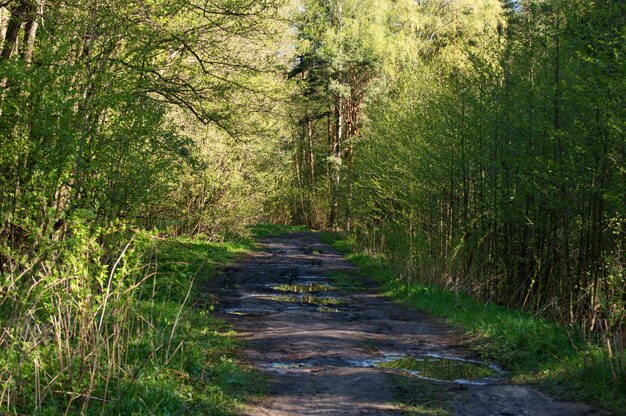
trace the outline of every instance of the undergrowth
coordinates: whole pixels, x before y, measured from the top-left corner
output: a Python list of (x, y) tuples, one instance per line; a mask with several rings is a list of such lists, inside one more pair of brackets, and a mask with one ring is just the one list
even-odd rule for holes
[(29, 258), (1, 245), (0, 256), (4, 265), (1, 270), (0, 325), (0, 413), (46, 415), (69, 414), (177, 415), (188, 414), (224, 415), (233, 413), (244, 398), (260, 392), (263, 376), (236, 363), (234, 356), (238, 346), (230, 326), (214, 317), (200, 290), (203, 284), (214, 275), (216, 266), (254, 248), (252, 240), (213, 243), (199, 239), (171, 238), (163, 240), (152, 234), (131, 230), (122, 225), (103, 229), (93, 228), (77, 217), (72, 224), (72, 235), (60, 241), (49, 240), (39, 248), (40, 256)]
[(446, 319), (448, 323), (461, 327), (476, 339), (472, 346), (486, 358), (496, 361), (510, 371), (515, 381), (540, 384), (563, 397), (592, 403), (608, 409), (617, 414), (626, 414), (626, 375), (622, 374), (621, 379), (616, 382), (613, 377), (606, 349), (600, 345), (583, 342), (580, 328), (567, 327), (548, 320), (500, 305), (482, 303), (467, 295), (413, 281), (409, 282), (395, 275), (385, 259), (359, 252), (356, 241), (331, 233), (323, 233), (323, 240), (346, 254), (348, 260), (357, 265), (365, 274), (379, 283), (384, 294), (392, 299), (401, 301), (412, 307)]

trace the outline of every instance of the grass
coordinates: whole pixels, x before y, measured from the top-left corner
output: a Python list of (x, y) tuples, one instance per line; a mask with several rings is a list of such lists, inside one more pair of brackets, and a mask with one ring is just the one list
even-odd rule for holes
[[(10, 368), (13, 385), (3, 386), (18, 399), (7, 403), (8, 414), (56, 415), (61, 414), (181, 415), (185, 414), (226, 415), (234, 414), (245, 399), (263, 391), (264, 376), (237, 363), (235, 357), (240, 346), (231, 327), (211, 313), (211, 305), (206, 303), (200, 288), (215, 275), (216, 267), (254, 248), (253, 240), (246, 240), (216, 243), (187, 238), (173, 238), (155, 243), (148, 239), (145, 254), (137, 256), (140, 267), (121, 276), (112, 284), (114, 294), (108, 302), (109, 313), (104, 315), (104, 307), (73, 308), (84, 314), (68, 316), (67, 322), (78, 322), (85, 331), (94, 328), (93, 321), (103, 316), (103, 325), (87, 337), (58, 335), (62, 348), (43, 338), (21, 355), (30, 354), (32, 365), (20, 365), (18, 370), (10, 361), (14, 357), (4, 351), (0, 356), (0, 368)], [(89, 286), (73, 298), (67, 295), (68, 303), (81, 301)], [(36, 310), (44, 319), (48, 314), (43, 305)], [(85, 298), (95, 303), (100, 299), (93, 296)]]
[[(210, 313), (212, 307), (204, 302), (201, 290), (202, 285), (214, 276), (217, 265), (225, 263), (254, 248), (251, 239), (234, 242), (214, 243), (186, 238), (169, 239), (160, 245), (158, 252), (159, 264), (152, 292), (139, 303), (140, 315), (151, 317), (152, 329), (133, 345), (129, 362), (135, 363), (134, 378), (121, 385), (122, 390), (119, 401), (107, 411), (117, 414), (189, 414), (225, 415), (233, 414), (248, 396), (263, 393), (264, 377), (259, 373), (239, 365), (235, 359), (239, 345), (230, 326)], [(154, 345), (162, 347), (156, 351)]]
[(626, 374), (618, 381), (613, 380), (606, 350), (598, 345), (581, 344), (575, 335), (578, 330), (510, 308), (493, 304), (484, 304), (467, 295), (415, 282), (407, 284), (406, 280), (397, 278), (384, 260), (357, 251), (355, 242), (331, 233), (325, 233), (321, 236), (325, 242), (346, 253), (348, 260), (357, 265), (367, 275), (379, 283), (384, 294), (388, 297), (435, 316), (444, 318), (449, 324), (460, 327), (475, 338), (472, 346), (485, 357), (500, 364), (510, 371), (515, 381), (539, 384), (564, 398), (578, 400), (604, 407), (619, 415), (626, 415)]
[(334, 286), (338, 289), (345, 291), (352, 292), (362, 290), (362, 284), (357, 280), (353, 277), (346, 273), (337, 271), (335, 271), (328, 274)]

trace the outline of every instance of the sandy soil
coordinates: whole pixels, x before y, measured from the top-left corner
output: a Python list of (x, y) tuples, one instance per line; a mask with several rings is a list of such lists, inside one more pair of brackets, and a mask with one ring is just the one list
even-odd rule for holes
[[(217, 313), (233, 324), (238, 333), (247, 341), (242, 356), (245, 361), (268, 374), (270, 379), (268, 394), (261, 400), (248, 404), (242, 415), (411, 415), (444, 414), (476, 416), (551, 415), (579, 416), (604, 414), (585, 405), (558, 401), (532, 387), (509, 383), (505, 372), (472, 382), (428, 380), (401, 370), (380, 368), (374, 364), (398, 356), (424, 357), (430, 356), (480, 360), (468, 347), (468, 337), (433, 318), (386, 300), (377, 294), (374, 285), (358, 275), (358, 270), (343, 259), (340, 254), (321, 242), (317, 234), (304, 232), (262, 240), (262, 250), (248, 256), (226, 269), (208, 286), (209, 295), (217, 299)], [(279, 289), (278, 284), (333, 284), (332, 276), (339, 272), (354, 277), (360, 284), (358, 290), (319, 287), (314, 299)]]

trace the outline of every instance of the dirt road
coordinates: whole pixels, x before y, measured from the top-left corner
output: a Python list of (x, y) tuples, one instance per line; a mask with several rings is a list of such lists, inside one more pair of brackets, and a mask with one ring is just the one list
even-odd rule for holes
[(466, 415), (470, 416), (505, 415), (561, 415), (574, 416), (603, 414), (584, 405), (557, 401), (531, 387), (508, 383), (506, 372), (493, 363), (484, 363), (467, 348), (468, 338), (433, 318), (388, 301), (377, 294), (372, 284), (359, 277), (358, 270), (344, 260), (341, 255), (323, 243), (315, 233), (297, 233), (261, 241), (264, 249), (245, 258), (225, 270), (209, 289), (218, 300), (218, 311), (247, 340), (244, 359), (270, 376), (269, 394), (263, 399), (248, 405), (243, 415)]

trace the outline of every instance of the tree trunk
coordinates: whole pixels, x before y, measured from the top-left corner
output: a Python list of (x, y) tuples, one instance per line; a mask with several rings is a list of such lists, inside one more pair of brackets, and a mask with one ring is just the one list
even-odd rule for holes
[(329, 223), (333, 230), (337, 228), (339, 200), (340, 174), (342, 155), (342, 147), (344, 126), (343, 101), (343, 97), (338, 97), (335, 106), (336, 125), (334, 139), (332, 145), (331, 154), (333, 157), (331, 169), (331, 201)]
[(9, 13), (7, 9), (3, 7), (0, 7), (0, 50), (2, 48), (7, 31), (8, 21), (9, 17)]
[(16, 48), (20, 30), (29, 5), (24, 1), (22, 1), (11, 15), (7, 27), (2, 50), (0, 54), (1, 58), (6, 60), (11, 58)]
[(24, 33), (24, 39), (22, 47), (21, 56), (22, 60), (27, 63), (31, 63), (33, 54), (35, 40), (36, 34), (38, 28), (38, 24), (36, 15), (28, 18), (25, 26)]

